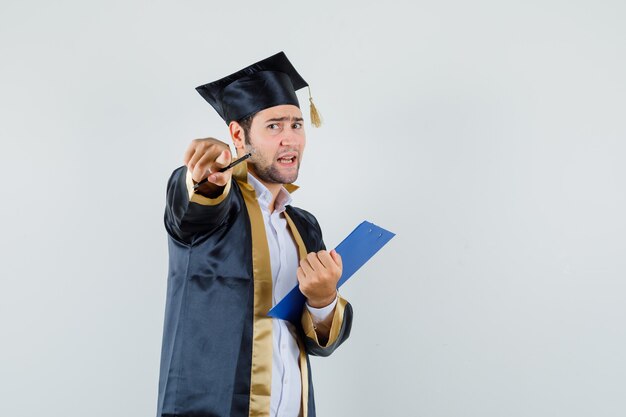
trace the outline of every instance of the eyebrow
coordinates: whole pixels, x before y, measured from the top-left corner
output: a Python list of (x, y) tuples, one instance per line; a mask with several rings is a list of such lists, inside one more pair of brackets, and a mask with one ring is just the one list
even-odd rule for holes
[(283, 116), (285, 117), (267, 119), (265, 123), (274, 122), (281, 122), (288, 121), (288, 120), (300, 122), (304, 120), (303, 119), (302, 117), (293, 117)]

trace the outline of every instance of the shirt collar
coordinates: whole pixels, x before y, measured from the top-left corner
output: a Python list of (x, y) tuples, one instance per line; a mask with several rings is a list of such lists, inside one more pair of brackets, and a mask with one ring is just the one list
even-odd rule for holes
[[(247, 175), (247, 182), (254, 188), (260, 205), (263, 209), (268, 210), (268, 208), (273, 196), (266, 186), (262, 184), (259, 180), (249, 173)], [(278, 213), (285, 211), (285, 206), (291, 204), (292, 200), (291, 195), (284, 186), (282, 186), (276, 198), (274, 205), (274, 211)]]

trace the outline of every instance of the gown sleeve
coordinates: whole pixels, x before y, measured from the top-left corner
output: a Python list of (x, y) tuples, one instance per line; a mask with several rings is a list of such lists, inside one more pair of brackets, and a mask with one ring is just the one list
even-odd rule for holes
[(320, 340), (316, 332), (312, 316), (308, 309), (304, 308), (301, 320), (302, 327), (304, 335), (305, 348), (308, 354), (316, 356), (328, 356), (349, 337), (351, 329), (353, 312), (351, 306), (346, 299), (339, 295), (330, 327), (328, 340)]
[(226, 220), (228, 209), (232, 203), (231, 180), (226, 186), (222, 194), (215, 198), (208, 198), (193, 192), (193, 182), (187, 168), (183, 166), (175, 170), (168, 181), (166, 199), (166, 205), (164, 221), (166, 229), (171, 237), (185, 244), (191, 244), (197, 235), (209, 233), (217, 228)]

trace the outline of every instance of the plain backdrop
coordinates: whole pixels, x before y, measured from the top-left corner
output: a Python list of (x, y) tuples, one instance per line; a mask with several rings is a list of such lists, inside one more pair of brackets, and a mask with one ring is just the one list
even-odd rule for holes
[[(163, 225), (166, 182), (191, 139), (212, 136), (228, 140), (226, 125), (194, 89), (283, 49), (309, 84), (325, 123), (319, 130), (306, 125), (308, 141), (294, 204), (315, 213), (323, 228), (327, 246), (332, 247), (365, 218), (398, 235), (342, 289), (355, 310), (352, 337), (332, 357), (312, 360), (318, 416), (528, 417), (626, 416), (626, 199), (625, 186), (626, 4), (622, 1), (478, 1), (287, 2), (0, 0), (0, 119), (2, 193), (0, 247), (0, 416), (153, 416), (155, 412), (167, 270), (166, 234)], [(302, 107), (308, 113), (307, 92), (300, 92)]]

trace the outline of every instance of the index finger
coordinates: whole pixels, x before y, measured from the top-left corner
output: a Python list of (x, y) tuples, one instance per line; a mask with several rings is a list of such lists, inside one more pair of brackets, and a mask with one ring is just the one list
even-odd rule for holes
[(231, 154), (229, 150), (225, 150), (220, 153), (220, 154), (215, 160), (215, 162), (213, 163), (211, 168), (212, 172), (216, 172), (223, 168), (227, 166), (231, 163), (232, 158)]

